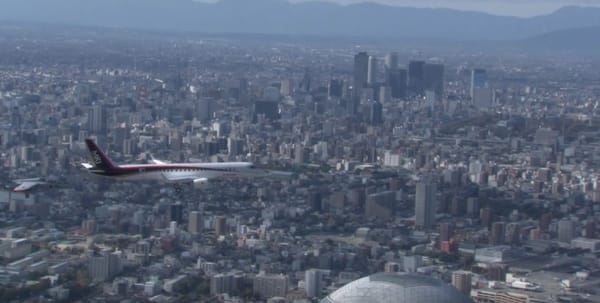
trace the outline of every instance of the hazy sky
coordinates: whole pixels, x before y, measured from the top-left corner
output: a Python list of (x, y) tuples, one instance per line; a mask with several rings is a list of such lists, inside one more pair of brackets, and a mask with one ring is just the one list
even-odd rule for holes
[[(600, 0), (368, 0), (371, 2), (376, 2), (393, 5), (403, 6), (426, 7), (441, 7), (468, 10), (484, 11), (495, 14), (519, 16), (530, 16), (544, 14), (551, 12), (563, 6), (572, 5), (595, 6), (600, 6)], [(360, 2), (366, 2), (363, 0), (323, 0), (327, 1), (345, 4)], [(309, 0), (290, 0), (292, 2), (311, 1)]]

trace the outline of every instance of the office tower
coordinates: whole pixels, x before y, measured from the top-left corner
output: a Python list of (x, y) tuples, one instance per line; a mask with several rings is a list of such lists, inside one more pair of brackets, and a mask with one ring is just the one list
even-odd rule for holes
[(392, 70), (394, 70), (398, 68), (398, 53), (396, 52), (392, 52), (388, 54), (385, 59), (385, 66), (386, 72)]
[(293, 85), (291, 80), (289, 79), (284, 79), (286, 80), (282, 80), (281, 83), (280, 94), (283, 96), (290, 96), (292, 93)]
[(558, 222), (558, 241), (566, 243), (570, 243), (573, 238), (574, 238), (576, 230), (575, 222), (569, 219), (563, 219)]
[(520, 241), (520, 227), (519, 223), (518, 223), (513, 222), (506, 225), (505, 235), (507, 244), (518, 244)]
[(505, 223), (503, 222), (493, 222), (489, 237), (489, 241), (490, 245), (500, 245), (504, 244), (505, 236)]
[(307, 205), (314, 211), (321, 211), (322, 209), (322, 196), (320, 192), (316, 191), (312, 191), (308, 193), (307, 200)]
[(253, 293), (258, 295), (262, 298), (283, 297), (287, 295), (289, 284), (289, 280), (287, 276), (281, 274), (279, 275), (268, 275), (264, 273), (260, 273), (253, 278)]
[(381, 103), (377, 102), (372, 102), (370, 106), (369, 119), (370, 124), (373, 126), (381, 125), (383, 122), (383, 107)]
[(457, 289), (463, 293), (468, 295), (470, 293), (471, 287), (471, 273), (466, 271), (456, 271), (452, 273), (452, 285)]
[(361, 52), (354, 56), (353, 84), (353, 95), (358, 98), (362, 90), (367, 84), (368, 79), (369, 61), (369, 55), (365, 52)]
[(379, 89), (378, 99), (379, 103), (384, 104), (389, 103), (391, 100), (392, 96), (392, 92), (391, 87), (387, 86), (381, 86)]
[(91, 133), (100, 134), (104, 133), (106, 131), (107, 117), (105, 108), (102, 106), (96, 105), (98, 106), (93, 106), (89, 109), (88, 114), (88, 129)]
[(488, 80), (487, 73), (485, 69), (473, 69), (471, 72), (471, 96), (473, 99), (473, 92), (474, 88), (483, 88), (489, 86)]
[(424, 65), (424, 89), (427, 90), (434, 91), (436, 100), (440, 100), (443, 98), (444, 90), (444, 64), (434, 64), (428, 63)]
[(408, 273), (412, 273), (417, 272), (418, 268), (422, 266), (423, 262), (423, 257), (418, 255), (414, 255), (410, 256), (402, 256), (403, 271)]
[(367, 83), (370, 85), (377, 83), (377, 78), (378, 70), (377, 66), (378, 62), (377, 63), (377, 58), (373, 56), (369, 56), (368, 67)]
[(223, 294), (234, 295), (238, 293), (243, 282), (243, 274), (227, 273), (225, 274), (219, 274), (215, 275), (210, 278), (210, 293), (213, 295)]
[(228, 155), (231, 156), (236, 156), (243, 155), (244, 151), (245, 140), (237, 138), (229, 137), (227, 140), (227, 145)]
[(436, 183), (430, 180), (422, 180), (417, 183), (416, 187), (415, 204), (415, 226), (422, 228), (428, 228), (432, 226), (435, 222), (436, 206), (437, 208), (436, 198), (437, 188)]
[(406, 69), (393, 69), (388, 72), (387, 78), (387, 85), (391, 87), (391, 96), (394, 98), (406, 98), (407, 94), (407, 73)]
[(479, 213), (479, 203), (478, 198), (474, 197), (470, 197), (468, 198), (467, 199), (467, 214), (472, 217), (477, 216)]
[(195, 107), (196, 118), (201, 121), (207, 121), (213, 118), (214, 113), (216, 110), (216, 105), (217, 105), (216, 101), (212, 98), (206, 97), (202, 97), (204, 98), (201, 98), (196, 102)]
[(341, 98), (343, 95), (344, 84), (343, 80), (337, 79), (331, 79), (328, 84), (328, 97), (331, 98)]
[(539, 228), (543, 231), (548, 231), (548, 229), (552, 221), (552, 213), (550, 213), (548, 212), (541, 215), (539, 222)]
[(255, 122), (260, 115), (269, 120), (275, 120), (280, 118), (279, 109), (279, 103), (276, 101), (268, 101), (258, 100), (254, 102), (253, 111), (253, 115)]
[(320, 270), (316, 269), (310, 269), (305, 271), (305, 285), (306, 295), (309, 299), (310, 298), (320, 297), (321, 289), (321, 274)]
[(202, 214), (198, 211), (192, 211), (189, 213), (188, 222), (188, 232), (192, 233), (193, 234), (197, 234), (201, 233), (203, 225)]
[(222, 236), (226, 235), (227, 231), (227, 229), (226, 218), (222, 216), (215, 216), (214, 219), (215, 236), (218, 238), (221, 236)]
[(493, 90), (490, 86), (488, 80), (486, 71), (483, 69), (473, 69), (471, 75), (471, 97), (473, 106), (479, 109), (486, 109), (490, 108), (493, 104)]
[(91, 257), (88, 262), (88, 272), (90, 277), (93, 281), (102, 282), (109, 280), (116, 276), (120, 272), (121, 268), (120, 260), (118, 254), (111, 253), (100, 256)]
[(442, 242), (449, 241), (453, 236), (454, 231), (454, 227), (453, 224), (449, 223), (441, 223), (440, 225), (440, 229), (439, 234), (440, 232), (440, 239), (439, 237), (440, 242)]
[(481, 225), (487, 228), (488, 227), (490, 226), (492, 218), (492, 213), (491, 208), (487, 207), (485, 208), (480, 209), (479, 218), (480, 216)]
[(365, 206), (365, 213), (366, 217), (378, 220), (387, 221), (392, 220), (394, 217), (396, 209), (396, 193), (391, 191), (387, 191), (368, 195)]
[(424, 85), (424, 73), (425, 61), (413, 61), (415, 60), (409, 62), (408, 77), (408, 86), (409, 90), (412, 94), (419, 95), (424, 95), (425, 88)]
[(174, 221), (180, 223), (182, 222), (183, 218), (183, 205), (180, 203), (173, 203), (171, 204), (170, 204), (168, 209), (167, 218), (169, 222)]

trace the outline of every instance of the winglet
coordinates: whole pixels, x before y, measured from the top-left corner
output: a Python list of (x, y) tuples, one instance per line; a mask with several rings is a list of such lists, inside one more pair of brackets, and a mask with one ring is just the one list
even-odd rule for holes
[(84, 140), (86, 144), (89, 152), (91, 165), (93, 165), (93, 168), (102, 170), (107, 171), (115, 169), (115, 167), (112, 163), (110, 159), (106, 156), (100, 147), (98, 147), (94, 140), (88, 138)]

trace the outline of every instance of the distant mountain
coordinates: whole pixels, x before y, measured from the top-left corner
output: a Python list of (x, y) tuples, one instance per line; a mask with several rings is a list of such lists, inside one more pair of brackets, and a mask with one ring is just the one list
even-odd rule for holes
[(594, 27), (577, 28), (560, 30), (536, 36), (525, 40), (521, 42), (521, 46), (526, 46), (532, 48), (558, 50), (568, 50), (599, 51), (600, 47), (600, 26)]
[(526, 18), (497, 16), (484, 13), (442, 9), (413, 8), (389, 6), (371, 3), (365, 3), (343, 6), (326, 2), (305, 2), (294, 4), (281, 0), (225, 0), (212, 4), (196, 2), (189, 0), (0, 0), (0, 20), (4, 20), (111, 27), (171, 30), (185, 30), (209, 33), (244, 33), (289, 34), (332, 36), (360, 36), (393, 38), (397, 39), (410, 38), (435, 39), (451, 41), (490, 40), (516, 40), (564, 29), (600, 26), (600, 8), (566, 7), (548, 15)]

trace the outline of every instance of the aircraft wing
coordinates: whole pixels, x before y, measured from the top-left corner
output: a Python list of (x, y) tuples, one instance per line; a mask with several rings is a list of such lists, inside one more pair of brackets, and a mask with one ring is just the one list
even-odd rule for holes
[(14, 189), (15, 192), (25, 192), (40, 184), (44, 184), (44, 182), (36, 181), (26, 181), (22, 182), (15, 188)]
[(168, 182), (176, 183), (179, 182), (191, 182), (199, 177), (196, 177), (198, 176), (193, 177), (177, 174), (173, 173), (165, 172), (163, 173), (162, 174), (163, 178)]

